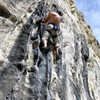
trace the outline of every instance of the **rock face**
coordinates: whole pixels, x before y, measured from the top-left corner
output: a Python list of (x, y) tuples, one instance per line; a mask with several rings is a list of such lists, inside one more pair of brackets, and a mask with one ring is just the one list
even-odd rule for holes
[[(73, 0), (1, 0), (0, 3), (0, 100), (100, 100), (100, 46), (98, 42), (93, 35), (90, 26), (86, 22), (82, 13), (78, 11)], [(57, 62), (55, 59), (55, 53), (53, 48), (52, 41), (53, 40), (49, 41), (48, 48), (50, 48), (47, 53), (43, 53), (41, 47), (41, 37), (42, 29), (44, 25), (42, 24), (35, 24), (38, 20), (45, 17), (48, 11), (54, 11), (59, 10), (63, 13), (62, 20), (60, 25), (61, 29), (59, 37), (61, 51), (60, 54), (60, 58)]]

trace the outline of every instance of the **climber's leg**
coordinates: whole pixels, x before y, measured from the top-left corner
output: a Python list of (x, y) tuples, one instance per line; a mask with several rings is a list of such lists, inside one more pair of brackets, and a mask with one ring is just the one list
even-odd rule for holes
[(56, 55), (59, 55), (59, 46), (55, 46)]
[(41, 48), (47, 48), (47, 40), (46, 39), (42, 39), (42, 40), (43, 47)]
[[(53, 25), (52, 24), (49, 24), (45, 26), (45, 31), (43, 32), (43, 35), (42, 35), (42, 44), (43, 44), (43, 48), (46, 48), (47, 47), (47, 41), (49, 37), (49, 32), (47, 32), (53, 29)], [(48, 31), (47, 31), (48, 30)]]
[(42, 48), (47, 48), (47, 41), (49, 37), (49, 35), (48, 31), (45, 30), (42, 35), (42, 46), (43, 44)]
[(46, 55), (48, 51), (47, 47), (48, 37), (49, 39), (49, 34), (47, 30), (45, 30), (42, 34), (42, 49), (41, 49), (43, 56), (47, 56)]
[(59, 31), (51, 30), (51, 34), (55, 47), (56, 55), (57, 61), (59, 58), (59, 42), (58, 37), (58, 33), (57, 32)]

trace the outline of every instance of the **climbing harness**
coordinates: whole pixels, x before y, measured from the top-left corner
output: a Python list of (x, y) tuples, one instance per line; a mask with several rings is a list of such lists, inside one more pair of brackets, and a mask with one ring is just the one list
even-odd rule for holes
[(53, 24), (53, 30), (58, 31), (60, 29), (59, 25), (55, 24)]

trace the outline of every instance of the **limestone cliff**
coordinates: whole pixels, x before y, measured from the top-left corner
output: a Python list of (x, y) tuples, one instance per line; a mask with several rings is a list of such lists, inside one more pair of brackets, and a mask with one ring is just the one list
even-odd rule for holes
[[(83, 14), (79, 12), (73, 0), (0, 0), (0, 100), (100, 100), (100, 46), (98, 42), (94, 36), (90, 27), (85, 20)], [(50, 49), (44, 57), (43, 53), (41, 51), (40, 39), (40, 35), (42, 31), (42, 24), (36, 25), (36, 22), (40, 19), (46, 16), (47, 12), (52, 10), (53, 11), (60, 10), (62, 13), (62, 21), (60, 25), (61, 29), (59, 37), (61, 51), (60, 58), (57, 62), (55, 59), (55, 53), (52, 46), (52, 39), (48, 45)], [(37, 67), (33, 66), (37, 64)]]

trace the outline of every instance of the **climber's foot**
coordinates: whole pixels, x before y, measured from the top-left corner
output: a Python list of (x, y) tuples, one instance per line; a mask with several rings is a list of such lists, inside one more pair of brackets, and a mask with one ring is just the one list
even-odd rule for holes
[(60, 58), (60, 55), (57, 54), (56, 57), (57, 62)]
[(39, 72), (39, 67), (38, 69), (37, 65), (35, 65), (29, 69), (28, 68), (28, 72)]
[(43, 46), (42, 51), (43, 55), (47, 55), (47, 54), (49, 51), (47, 47), (44, 48)]
[(60, 59), (62, 54), (60, 50), (58, 51), (60, 52), (56, 53), (56, 60), (58, 61)]

